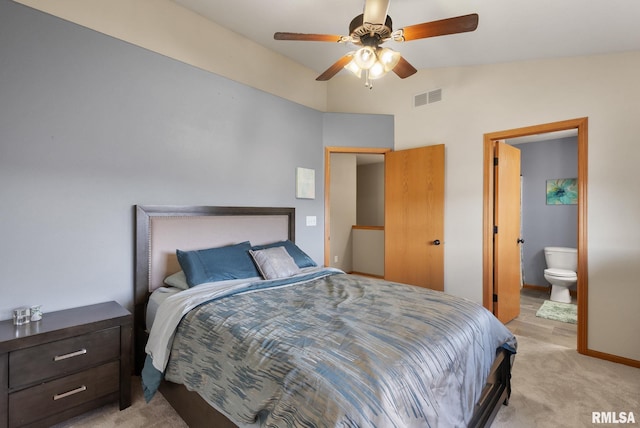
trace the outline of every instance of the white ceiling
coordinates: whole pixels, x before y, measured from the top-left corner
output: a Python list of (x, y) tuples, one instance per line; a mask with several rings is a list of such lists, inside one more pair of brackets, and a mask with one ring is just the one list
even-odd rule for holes
[[(473, 13), (479, 13), (479, 25), (475, 32), (444, 36), (401, 43), (391, 41), (384, 44), (401, 52), (404, 58), (418, 69), (438, 67), (471, 65), (640, 50), (640, 0), (390, 0), (389, 12), (395, 29), (416, 24)], [(349, 22), (363, 10), (363, 0), (174, 0), (179, 4), (200, 14), (219, 24), (320, 73), (349, 51), (353, 50), (353, 46), (326, 42), (275, 41), (272, 34), (277, 31), (347, 35)]]

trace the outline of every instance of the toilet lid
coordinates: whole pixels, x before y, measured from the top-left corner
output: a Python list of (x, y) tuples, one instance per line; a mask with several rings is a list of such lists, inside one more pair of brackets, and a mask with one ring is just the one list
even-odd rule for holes
[(574, 277), (576, 276), (576, 272), (564, 269), (553, 268), (549, 268), (544, 271), (547, 274), (558, 277)]

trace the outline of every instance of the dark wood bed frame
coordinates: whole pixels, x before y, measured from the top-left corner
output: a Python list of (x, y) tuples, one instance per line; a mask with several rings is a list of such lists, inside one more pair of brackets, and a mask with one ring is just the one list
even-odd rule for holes
[[(228, 216), (257, 216), (256, 218), (267, 216), (286, 216), (288, 220), (287, 236), (280, 239), (289, 239), (295, 242), (295, 208), (265, 207), (166, 206), (136, 205), (136, 240), (135, 247), (136, 263), (134, 306), (135, 371), (140, 374), (146, 355), (144, 349), (148, 336), (145, 324), (145, 306), (150, 294), (151, 278), (151, 224), (154, 217), (183, 217), (187, 220), (192, 217)], [(489, 377), (476, 406), (469, 427), (483, 427), (490, 426), (502, 404), (507, 404), (511, 391), (510, 381), (513, 356), (501, 347), (497, 352)], [(237, 426), (210, 405), (195, 392), (188, 391), (183, 385), (163, 381), (160, 387), (161, 393), (190, 427), (210, 427), (229, 428)]]

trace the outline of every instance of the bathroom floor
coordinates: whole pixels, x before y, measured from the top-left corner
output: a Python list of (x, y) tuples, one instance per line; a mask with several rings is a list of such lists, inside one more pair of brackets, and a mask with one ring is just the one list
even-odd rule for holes
[[(544, 301), (549, 299), (549, 293), (535, 289), (523, 288), (521, 291), (521, 309), (520, 316), (505, 325), (516, 335), (531, 337), (540, 340), (569, 348), (576, 349), (577, 345), (577, 325), (536, 317), (536, 313)], [(575, 297), (572, 297), (573, 303), (577, 303)]]

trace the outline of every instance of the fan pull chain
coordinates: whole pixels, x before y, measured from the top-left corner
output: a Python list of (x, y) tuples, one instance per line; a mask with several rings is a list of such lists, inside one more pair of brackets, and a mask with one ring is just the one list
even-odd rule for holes
[(362, 71), (364, 71), (365, 87), (369, 88), (367, 89), (372, 89), (373, 85), (373, 83), (369, 76), (369, 70), (366, 69)]

